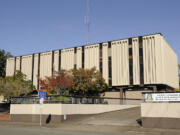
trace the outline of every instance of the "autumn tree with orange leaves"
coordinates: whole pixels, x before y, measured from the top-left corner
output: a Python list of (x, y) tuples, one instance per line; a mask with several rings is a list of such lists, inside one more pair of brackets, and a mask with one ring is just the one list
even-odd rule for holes
[(71, 74), (69, 74), (71, 73), (65, 70), (63, 70), (59, 72), (54, 72), (53, 76), (49, 77), (45, 77), (44, 79), (40, 78), (38, 78), (40, 85), (40, 90), (44, 90), (48, 92), (47, 93), (58, 94), (63, 95), (69, 91), (72, 87), (74, 83), (73, 82), (73, 78)]
[(49, 77), (45, 77), (45, 79), (39, 78), (38, 79), (40, 84), (40, 88), (41, 90), (45, 90), (50, 93), (55, 94), (55, 93), (59, 95), (82, 96), (80, 97), (98, 96), (106, 90), (108, 89), (108, 86), (103, 78), (101, 73), (95, 68), (88, 69), (84, 69), (80, 68), (81, 69), (77, 69), (69, 70), (70, 71), (63, 70), (59, 72), (54, 72), (53, 76)]

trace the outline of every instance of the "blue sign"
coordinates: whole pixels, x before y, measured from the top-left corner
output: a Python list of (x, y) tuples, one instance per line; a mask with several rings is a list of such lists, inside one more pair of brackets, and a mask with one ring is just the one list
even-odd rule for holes
[(45, 98), (46, 96), (46, 92), (44, 91), (38, 91), (38, 98)]

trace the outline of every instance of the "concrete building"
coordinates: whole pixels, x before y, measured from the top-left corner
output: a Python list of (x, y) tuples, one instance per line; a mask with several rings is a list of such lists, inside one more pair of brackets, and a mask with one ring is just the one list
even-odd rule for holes
[(161, 33), (156, 33), (158, 34), (153, 34), (135, 37), (128, 38), (117, 40), (94, 44), (69, 48), (40, 53), (36, 53), (29, 55), (23, 56), (19, 56), (7, 59), (6, 70), (6, 76), (13, 76), (16, 70), (20, 70), (27, 75), (27, 79), (32, 80), (33, 84), (39, 89), (39, 83), (36, 76), (44, 77), (53, 75), (53, 71), (57, 71), (63, 69), (69, 70), (75, 68), (83, 68), (87, 69), (95, 66), (102, 74), (104, 78), (109, 85), (113, 89), (142, 89), (153, 88), (154, 90), (167, 89), (173, 89), (179, 87), (178, 80), (178, 64), (177, 55), (164, 38)]

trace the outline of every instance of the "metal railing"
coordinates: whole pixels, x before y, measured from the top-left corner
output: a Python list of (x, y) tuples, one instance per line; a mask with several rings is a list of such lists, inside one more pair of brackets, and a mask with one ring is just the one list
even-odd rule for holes
[[(124, 104), (131, 105), (138, 105), (143, 101), (140, 99), (127, 99), (113, 98), (109, 98), (95, 97), (97, 98), (91, 97), (85, 97), (87, 98), (81, 97), (63, 97), (59, 99), (56, 98), (58, 97), (46, 97), (44, 100), (44, 104), (122, 104), (126, 105)], [(39, 98), (35, 97), (12, 97), (11, 100), (11, 104), (39, 104)]]

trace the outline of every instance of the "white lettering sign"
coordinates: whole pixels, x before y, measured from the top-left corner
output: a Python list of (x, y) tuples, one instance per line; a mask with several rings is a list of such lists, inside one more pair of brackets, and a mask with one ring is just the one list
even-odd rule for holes
[(176, 101), (180, 101), (180, 93), (148, 93), (144, 94), (144, 96), (145, 102), (163, 102)]

